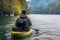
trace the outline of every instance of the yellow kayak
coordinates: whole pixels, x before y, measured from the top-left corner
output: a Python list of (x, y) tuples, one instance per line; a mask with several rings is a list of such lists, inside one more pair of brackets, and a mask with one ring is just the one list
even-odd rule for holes
[(32, 33), (32, 28), (29, 28), (31, 29), (27, 32), (21, 32), (11, 31), (11, 35), (14, 36), (15, 36), (18, 37), (16, 36), (23, 38), (30, 36)]

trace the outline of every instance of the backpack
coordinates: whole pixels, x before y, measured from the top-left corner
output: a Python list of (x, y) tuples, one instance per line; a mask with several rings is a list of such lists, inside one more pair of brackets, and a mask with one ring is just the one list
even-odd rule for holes
[(29, 30), (29, 26), (27, 20), (26, 22), (26, 18), (22, 18), (24, 19), (20, 18), (17, 23), (16, 26), (22, 30), (20, 31), (28, 31)]
[(19, 19), (17, 23), (17, 27), (25, 27), (26, 25), (26, 19)]

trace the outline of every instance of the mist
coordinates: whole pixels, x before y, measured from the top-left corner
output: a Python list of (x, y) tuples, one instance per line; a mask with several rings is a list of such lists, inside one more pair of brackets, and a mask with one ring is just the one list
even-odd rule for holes
[[(56, 14), (59, 14), (60, 12), (59, 13), (60, 9), (60, 0), (30, 0), (32, 1), (28, 2), (28, 6), (31, 10), (31, 12), (37, 13), (47, 13), (54, 14), (52, 13)], [(44, 11), (45, 12), (43, 12), (43, 11)]]

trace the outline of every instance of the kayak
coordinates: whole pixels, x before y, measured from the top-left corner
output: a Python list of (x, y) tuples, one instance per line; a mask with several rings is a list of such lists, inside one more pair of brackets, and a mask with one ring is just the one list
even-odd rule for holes
[(25, 38), (31, 35), (32, 33), (32, 28), (29, 28), (31, 29), (27, 32), (23, 32), (11, 31), (11, 33), (12, 37), (17, 38), (15, 37)]

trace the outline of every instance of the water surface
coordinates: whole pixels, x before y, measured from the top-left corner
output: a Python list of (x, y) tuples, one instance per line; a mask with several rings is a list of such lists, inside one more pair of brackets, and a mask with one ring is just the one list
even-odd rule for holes
[[(60, 40), (60, 15), (54, 15), (50, 14), (52, 15), (49, 15), (45, 14), (47, 15), (41, 14), (32, 14), (28, 15), (30, 18), (32, 22), (32, 27), (36, 29), (40, 30), (39, 33), (41, 35), (35, 36), (36, 35), (34, 30), (33, 29), (33, 34), (30, 38), (22, 39), (25, 40)], [(0, 40), (8, 40), (9, 37), (10, 39), (10, 32), (8, 32), (12, 30), (11, 29), (14, 25), (16, 18), (17, 17), (2, 17), (4, 18), (0, 17)], [(6, 18), (6, 19), (5, 20), (5, 18)], [(11, 20), (11, 18), (12, 18), (12, 19)], [(20, 38), (20, 40), (21, 40), (21, 39)]]

